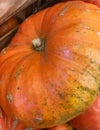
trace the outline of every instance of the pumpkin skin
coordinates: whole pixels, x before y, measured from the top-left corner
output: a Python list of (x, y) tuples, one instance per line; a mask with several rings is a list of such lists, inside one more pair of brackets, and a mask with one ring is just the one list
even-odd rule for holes
[[(0, 110), (0, 130), (33, 130), (32, 128), (28, 128), (20, 122), (18, 120), (14, 120), (6, 115), (2, 109), (1, 107)], [(40, 129), (33, 129), (35, 130), (39, 130)]]
[[(88, 108), (93, 102), (96, 98), (98, 94), (98, 90), (100, 86), (100, 47), (100, 13), (97, 13), (100, 9), (94, 5), (89, 4), (79, 1), (70, 1), (72, 2), (60, 3), (52, 7), (46, 9), (30, 17), (22, 23), (17, 33), (8, 47), (3, 50), (0, 54), (0, 104), (7, 115), (11, 117), (19, 120), (25, 124), (29, 127), (38, 128), (46, 128), (55, 126), (66, 122), (72, 119), (77, 116)], [(89, 13), (88, 10), (92, 10)]]
[[(2, 109), (1, 107), (0, 110), (0, 129), (3, 130), (33, 130), (32, 128), (28, 128), (20, 122), (17, 121), (19, 120), (14, 120), (6, 115)], [(68, 124), (61, 124), (63, 125), (52, 127), (53, 128), (48, 128), (45, 130), (73, 130), (73, 128)], [(41, 130), (43, 129), (33, 129), (35, 130)]]
[(84, 130), (82, 129), (86, 130), (84, 129), (89, 130), (100, 130), (100, 94), (98, 97), (91, 107), (83, 113), (71, 121), (70, 121), (72, 125), (73, 126), (78, 130)]
[[(100, 0), (80, 0), (82, 1), (94, 4), (100, 7)], [(63, 2), (69, 1), (67, 0), (60, 0)], [(76, 0), (72, 0), (74, 1)]]

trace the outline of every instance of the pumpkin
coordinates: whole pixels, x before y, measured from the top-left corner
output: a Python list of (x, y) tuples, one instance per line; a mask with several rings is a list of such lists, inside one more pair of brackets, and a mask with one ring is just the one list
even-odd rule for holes
[(7, 48), (3, 49), (0, 55), (0, 104), (6, 114), (11, 118), (19, 120), (24, 123), (27, 127), (38, 128), (47, 128), (59, 125), (67, 122), (86, 110), (93, 102), (96, 98), (98, 94), (98, 90), (100, 87), (100, 13), (97, 13), (100, 9), (94, 5), (89, 4), (79, 1), (73, 1), (64, 3), (63, 2), (43, 10), (36, 14), (31, 16), (22, 23), (17, 33)]
[(83, 113), (71, 121), (70, 121), (73, 126), (78, 130), (84, 130), (82, 129), (86, 130), (84, 129), (89, 130), (100, 130), (100, 94), (98, 97), (91, 107)]
[[(100, 0), (82, 0), (82, 1), (94, 4), (100, 7)], [(60, 0), (63, 2), (69, 1), (67, 0)], [(74, 1), (75, 0), (73, 0), (73, 1)]]

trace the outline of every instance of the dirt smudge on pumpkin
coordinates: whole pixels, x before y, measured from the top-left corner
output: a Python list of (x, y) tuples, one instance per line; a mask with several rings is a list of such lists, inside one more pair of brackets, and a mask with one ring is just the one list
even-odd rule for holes
[(36, 123), (40, 124), (44, 122), (44, 120), (43, 115), (39, 109), (38, 107), (36, 111), (35, 112), (34, 114), (33, 112), (33, 118), (31, 120), (32, 122), (38, 124)]
[(9, 93), (6, 97), (9, 103), (11, 103), (13, 99), (13, 96), (10, 94)]

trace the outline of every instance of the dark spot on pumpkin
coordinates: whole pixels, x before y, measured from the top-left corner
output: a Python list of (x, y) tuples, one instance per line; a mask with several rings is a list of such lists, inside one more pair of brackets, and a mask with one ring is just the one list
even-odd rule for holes
[(17, 87), (17, 90), (20, 90), (20, 87)]
[(60, 98), (61, 99), (65, 99), (64, 94), (59, 92), (57, 94)]
[(81, 31), (77, 30), (76, 30), (77, 33)]
[(25, 67), (24, 63), (22, 66), (23, 67)]

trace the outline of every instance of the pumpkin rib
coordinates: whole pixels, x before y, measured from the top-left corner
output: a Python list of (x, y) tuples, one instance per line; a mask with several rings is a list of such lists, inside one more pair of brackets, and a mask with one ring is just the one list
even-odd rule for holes
[[(7, 107), (9, 102), (9, 100), (7, 104), (4, 104), (3, 108), (4, 108), (4, 110), (7, 112), (7, 111), (9, 111), (9, 116), (11, 112), (11, 110), (8, 110), (8, 107)], [(9, 62), (9, 60), (14, 56), (15, 56), (15, 54), (13, 55), (9, 58), (7, 60), (5, 60), (5, 62), (3, 62), (5, 66), (5, 62)], [(22, 58), (19, 61), (17, 61), (18, 63), (16, 63), (16, 68), (20, 62), (20, 61), (22, 61)], [(23, 57), (23, 59), (25, 59), (26, 60), (25, 57), (29, 57), (30, 56), (30, 54), (27, 55), (27, 56)], [(1, 69), (1, 71), (3, 71), (4, 74), (4, 70), (2, 69), (2, 66), (3, 64), (1, 65), (0, 69)], [(2, 90), (2, 92), (4, 91), (5, 92), (7, 93), (5, 95), (8, 95), (9, 93), (8, 94), (6, 90)], [(15, 66), (13, 66), (13, 68), (12, 68), (12, 73), (14, 71), (15, 68), (14, 68)], [(9, 80), (9, 82), (7, 83), (9, 87), (9, 82), (10, 82), (10, 79), (8, 79)], [(2, 99), (2, 95), (0, 94), (1, 97), (0, 98)], [(5, 96), (5, 100), (7, 100), (6, 96)], [(17, 55), (18, 56), (17, 59), (19, 59), (19, 56)], [(8, 76), (11, 77), (11, 75)], [(2, 104), (3, 102), (0, 102)], [(6, 70), (5, 71), (6, 72)], [(20, 54), (20, 53), (19, 53)], [(32, 54), (32, 53), (31, 54)], [(22, 54), (21, 54), (22, 55)], [(13, 61), (12, 61), (13, 62)], [(4, 66), (3, 66), (4, 67)], [(9, 67), (9, 66), (8, 66)], [(11, 71), (10, 71), (11, 72)], [(2, 79), (1, 79), (2, 80)], [(11, 81), (12, 81), (12, 80)], [(7, 88), (6, 88), (7, 89)], [(1, 100), (2, 101), (2, 100)], [(9, 108), (10, 108), (10, 107)]]

